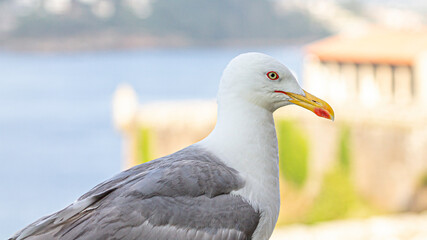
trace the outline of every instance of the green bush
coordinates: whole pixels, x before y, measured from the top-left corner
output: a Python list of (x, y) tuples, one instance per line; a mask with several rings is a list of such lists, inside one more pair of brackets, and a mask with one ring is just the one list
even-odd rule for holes
[(342, 170), (347, 172), (348, 174), (350, 170), (350, 160), (351, 156), (350, 147), (350, 130), (348, 126), (341, 127), (339, 142), (338, 155), (339, 166)]
[(309, 150), (307, 137), (306, 136), (301, 129), (298, 128), (292, 121), (286, 120), (279, 120), (277, 126), (279, 153), (280, 161), (279, 159), (280, 171), (285, 180), (293, 184), (299, 188), (303, 186), (307, 178), (308, 172), (308, 150)]
[(147, 127), (141, 127), (137, 133), (137, 145), (136, 154), (138, 162), (138, 164), (144, 163), (149, 161), (152, 160), (152, 131)]
[(329, 172), (325, 174), (320, 191), (314, 200), (313, 204), (307, 213), (305, 223), (315, 223), (323, 221), (353, 217), (362, 217), (371, 215), (377, 211), (362, 199), (358, 194), (351, 178), (351, 153), (350, 130), (347, 126), (343, 126), (340, 130), (339, 143), (337, 155), (337, 163)]
[(348, 127), (344, 126), (340, 130), (337, 155), (337, 165), (332, 168), (329, 172), (325, 174), (319, 194), (316, 197), (311, 209), (307, 214), (306, 223), (313, 223), (347, 217), (352, 208), (357, 204), (359, 198), (356, 192), (350, 176), (350, 131)]
[(306, 223), (315, 223), (330, 220), (343, 218), (347, 217), (352, 208), (357, 202), (358, 198), (353, 185), (348, 175), (339, 168), (335, 168), (325, 175), (323, 181), (320, 192), (316, 197), (312, 206), (306, 217)]
[(421, 175), (420, 180), (420, 186), (423, 187), (427, 187), (427, 173), (425, 173)]

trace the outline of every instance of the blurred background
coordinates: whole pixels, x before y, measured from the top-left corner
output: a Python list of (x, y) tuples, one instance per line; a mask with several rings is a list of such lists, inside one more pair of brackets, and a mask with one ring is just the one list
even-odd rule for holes
[(216, 115), (215, 95), (222, 70), (232, 58), (243, 52), (258, 51), (274, 56), (293, 70), (306, 90), (327, 101), (333, 106), (336, 116), (335, 123), (320, 119), (302, 108), (288, 107), (275, 112), (280, 152), (282, 205), (278, 224), (272, 239), (352, 239), (356, 240), (381, 239), (427, 239), (427, 2), (420, 0), (269, 0), (220, 0), (216, 1), (180, 0), (0, 0), (0, 189), (0, 238), (4, 239), (38, 218), (63, 208), (100, 182), (129, 167), (175, 151), (205, 137), (214, 126)]

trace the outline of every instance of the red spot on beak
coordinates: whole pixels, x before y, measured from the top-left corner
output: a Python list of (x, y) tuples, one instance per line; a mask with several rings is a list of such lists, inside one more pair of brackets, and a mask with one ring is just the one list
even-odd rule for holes
[(315, 107), (314, 112), (317, 116), (322, 117), (329, 119), (331, 119), (331, 117), (329, 113), (325, 110), (321, 108), (316, 108)]

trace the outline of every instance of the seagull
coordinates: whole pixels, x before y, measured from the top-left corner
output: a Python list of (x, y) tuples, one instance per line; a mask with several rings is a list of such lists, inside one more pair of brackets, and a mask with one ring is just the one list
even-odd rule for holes
[(273, 116), (273, 112), (283, 106), (294, 104), (307, 109), (322, 117), (333, 120), (335, 115), (329, 104), (303, 90), (289, 69), (273, 57), (260, 53), (251, 52), (242, 54), (232, 59), (225, 69), (221, 78), (217, 97), (218, 109), (217, 123), (213, 131), (203, 140), (174, 153), (128, 169), (99, 184), (64, 209), (40, 219), (16, 233), (10, 240), (91, 239), (117, 239), (134, 240), (175, 239), (180, 240), (189, 239), (206, 240), (210, 239), (241, 240), (249, 239), (258, 240), (269, 239), (277, 222), (280, 205), (278, 154), (278, 146)]

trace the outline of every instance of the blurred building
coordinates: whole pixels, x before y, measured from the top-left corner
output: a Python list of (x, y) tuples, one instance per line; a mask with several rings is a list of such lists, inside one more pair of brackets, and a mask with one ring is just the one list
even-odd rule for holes
[[(337, 35), (313, 43), (307, 46), (304, 70), (304, 83), (309, 92), (315, 92), (318, 96), (331, 102), (336, 114), (336, 119), (351, 128), (351, 151), (353, 176), (358, 189), (366, 197), (385, 209), (396, 211), (422, 209), (427, 206), (427, 193), (424, 179), (427, 174), (427, 37), (427, 31), (402, 31), (373, 28), (367, 31), (344, 35)], [(321, 156), (316, 162), (325, 162), (320, 158), (329, 158), (333, 156)], [(323, 143), (323, 147), (330, 148)]]
[(402, 31), (378, 29), (372, 29), (350, 35), (338, 35), (313, 43), (307, 47), (307, 55), (305, 84), (328, 99), (334, 99), (337, 104), (349, 103), (361, 105), (367, 107), (376, 107), (386, 105), (398, 106), (427, 104), (427, 31)]

